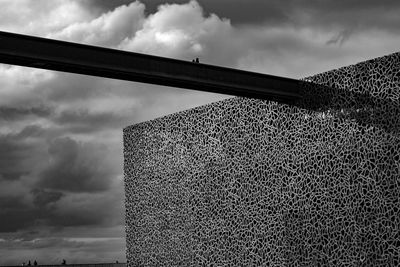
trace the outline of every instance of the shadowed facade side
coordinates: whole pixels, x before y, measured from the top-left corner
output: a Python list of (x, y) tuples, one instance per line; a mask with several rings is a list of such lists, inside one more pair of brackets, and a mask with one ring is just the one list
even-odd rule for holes
[(304, 98), (293, 105), (247, 98), (232, 98), (124, 128), (124, 159), (126, 207), (127, 257), (129, 266), (200, 266), (212, 264), (216, 266), (399, 266), (400, 184), (400, 53), (387, 56), (316, 75), (305, 79), (319, 85), (304, 84), (300, 92)]

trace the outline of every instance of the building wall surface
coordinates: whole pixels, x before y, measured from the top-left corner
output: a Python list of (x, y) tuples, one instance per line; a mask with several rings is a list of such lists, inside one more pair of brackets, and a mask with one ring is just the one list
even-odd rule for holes
[(314, 86), (304, 85), (302, 89), (304, 98), (293, 106), (262, 100), (243, 98), (232, 98), (124, 128), (124, 140), (126, 208), (127, 257), (129, 266), (399, 266), (400, 246), (400, 53), (390, 55), (317, 75), (304, 79), (319, 84)]

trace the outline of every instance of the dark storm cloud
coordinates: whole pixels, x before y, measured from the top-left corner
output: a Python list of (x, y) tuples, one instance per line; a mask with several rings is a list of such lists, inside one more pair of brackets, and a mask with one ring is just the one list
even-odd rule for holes
[[(53, 227), (100, 225), (117, 210), (113, 206), (123, 205), (120, 199), (108, 199), (103, 197), (104, 203), (98, 200), (89, 200), (99, 192), (109, 193), (113, 190), (110, 186), (113, 178), (119, 171), (112, 164), (105, 145), (97, 145), (89, 142), (83, 143), (67, 137), (56, 138), (51, 141), (47, 141), (46, 130), (38, 125), (28, 125), (19, 131), (12, 133), (0, 135), (0, 182), (3, 190), (0, 194), (0, 233), (23, 231), (40, 226)], [(75, 200), (73, 196), (75, 192), (84, 195)], [(37, 166), (42, 166), (46, 162), (50, 162), (40, 170)], [(21, 189), (15, 190), (16, 186), (21, 186)], [(64, 201), (62, 205), (56, 204), (60, 201)], [(27, 177), (23, 182), (22, 177)]]
[[(23, 229), (28, 229), (40, 225), (58, 225), (53, 222), (58, 220), (53, 207), (49, 206), (49, 204), (57, 202), (62, 198), (64, 194), (57, 192), (34, 188), (31, 192), (24, 195), (4, 196), (0, 196), (0, 233), (9, 232), (16, 232)], [(32, 203), (29, 199), (33, 199)], [(27, 236), (31, 235), (28, 232)]]
[(41, 173), (38, 185), (43, 188), (53, 189), (74, 192), (90, 192), (103, 191), (109, 189), (110, 183), (110, 178), (115, 172), (115, 168), (110, 168), (110, 163), (106, 161), (107, 148), (103, 145), (82, 144), (68, 137), (57, 138), (51, 142), (48, 151), (50, 158), (50, 163)]
[[(29, 231), (19, 236), (25, 239), (30, 239), (38, 234), (37, 232), (31, 233), (28, 229), (33, 229), (36, 227), (52, 227), (56, 228), (64, 227), (79, 226), (102, 225), (108, 218), (114, 214), (113, 203), (106, 202), (98, 204), (94, 201), (88, 206), (84, 203), (77, 207), (65, 200), (61, 206), (56, 203), (69, 196), (58, 191), (44, 190), (40, 188), (36, 188), (31, 191), (30, 196), (0, 196), (0, 233), (23, 231)], [(31, 195), (33, 200), (31, 204), (28, 200)]]
[(28, 125), (19, 132), (0, 135), (0, 182), (2, 179), (11, 180), (19, 179), (22, 175), (30, 173), (32, 171), (32, 167), (39, 163), (44, 152), (40, 140), (31, 140), (28, 138), (40, 136), (44, 131), (39, 125)]
[[(305, 24), (325, 26), (340, 25), (344, 27), (389, 27), (390, 29), (397, 30), (399, 24), (393, 22), (399, 22), (399, 16), (394, 15), (400, 10), (400, 2), (396, 0), (385, 0), (381, 1), (371, 0), (366, 0), (361, 2), (358, 0), (292, 0), (283, 1), (279, 0), (271, 0), (267, 1), (263, 0), (198, 0), (198, 2), (204, 9), (206, 14), (215, 13), (220, 17), (229, 18), (233, 24), (250, 24), (267, 23), (274, 25), (283, 23), (298, 24)], [(93, 8), (97, 8), (104, 11), (113, 9), (118, 6), (124, 4), (128, 4), (135, 1), (127, 0), (119, 0), (115, 1), (103, 0), (92, 0), (87, 3)], [(156, 12), (159, 5), (167, 3), (172, 3), (181, 4), (189, 2), (188, 0), (147, 0), (141, 2), (146, 5), (146, 12), (151, 14)], [(382, 15), (393, 11), (393, 16)]]
[(46, 132), (46, 128), (45, 130), (42, 126), (35, 124), (31, 125), (29, 125), (23, 128), (16, 136), (17, 138), (22, 139), (28, 138), (31, 137), (39, 137), (45, 134)]
[(349, 39), (352, 33), (352, 31), (350, 30), (342, 30), (344, 31), (340, 31), (337, 35), (334, 36), (325, 43), (329, 45), (332, 44), (337, 44), (342, 45), (345, 41)]
[(48, 191), (38, 188), (36, 188), (31, 191), (31, 192), (34, 197), (34, 198), (33, 202), (35, 206), (42, 208), (47, 206), (48, 204), (56, 202), (61, 199), (61, 198), (64, 194), (60, 192)]
[(376, 1), (370, 0), (360, 2), (355, 0), (345, 1), (324, 1), (312, 0), (307, 2), (303, 1), (304, 5), (293, 5), (292, 10), (303, 12), (308, 15), (308, 18), (293, 21), (304, 25), (308, 24), (311, 25), (313, 24), (318, 27), (340, 27), (344, 30), (362, 30), (379, 29), (387, 31), (399, 32), (400, 15), (399, 17), (400, 7), (400, 2), (393, 0)]
[(108, 217), (113, 215), (110, 210), (104, 210), (108, 208), (107, 206), (96, 206), (92, 209), (79, 208), (75, 207), (74, 210), (70, 210), (61, 214), (56, 212), (53, 216), (49, 217), (49, 225), (59, 227), (70, 227), (87, 226), (102, 225), (107, 218)]
[(4, 106), (0, 107), (0, 119), (7, 120), (17, 120), (23, 118), (25, 119), (31, 116), (43, 117), (47, 117), (51, 114), (53, 109), (52, 108), (47, 106), (41, 105), (42, 106), (26, 107), (6, 107)]
[(54, 117), (54, 122), (62, 126), (67, 129), (71, 132), (78, 133), (85, 133), (98, 132), (102, 130), (109, 129), (115, 129), (122, 128), (128, 123), (129, 117), (125, 116), (121, 114), (116, 114), (112, 112), (106, 112), (96, 113), (90, 112), (86, 109), (82, 109), (78, 110), (66, 110)]
[(7, 232), (14, 232), (20, 229), (27, 227), (32, 224), (35, 212), (35, 211), (28, 206), (23, 201), (21, 197), (14, 196), (10, 196), (6, 197), (0, 196), (0, 233)]
[(133, 2), (135, 2), (135, 0), (111, 0), (113, 1), (107, 0), (88, 0), (86, 1), (82, 1), (81, 4), (88, 7), (89, 9), (92, 8), (98, 9), (103, 13), (116, 8), (122, 5), (128, 5)]
[[(3, 220), (0, 220), (0, 233), (12, 232), (16, 232), (25, 229), (30, 229), (35, 226), (44, 225), (54, 225), (53, 221), (57, 221), (56, 217), (50, 208), (46, 207), (40, 207), (35, 205), (31, 205), (18, 196), (10, 196), (6, 197), (0, 197), (0, 216)], [(29, 232), (27, 236), (31, 235)]]

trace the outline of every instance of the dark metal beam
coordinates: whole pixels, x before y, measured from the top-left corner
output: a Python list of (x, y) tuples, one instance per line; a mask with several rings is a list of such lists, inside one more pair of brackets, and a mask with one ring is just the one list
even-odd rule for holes
[(0, 63), (11, 64), (67, 72), (117, 79), (190, 89), (231, 95), (262, 98), (287, 103), (292, 103), (299, 98), (300, 81), (292, 79), (239, 70), (160, 57), (111, 49), (48, 39), (4, 32), (0, 32)]

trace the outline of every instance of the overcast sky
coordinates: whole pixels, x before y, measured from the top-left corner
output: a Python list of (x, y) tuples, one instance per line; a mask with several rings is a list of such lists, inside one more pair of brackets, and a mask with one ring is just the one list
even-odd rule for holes
[[(125, 261), (124, 210), (122, 128), (132, 124), (221, 99), (227, 96), (163, 87), (4, 65), (0, 65), (0, 265), (17, 264), (36, 259), (40, 264), (60, 263), (64, 257), (68, 263)], [(299, 78), (353, 63), (395, 52), (400, 49), (400, 0), (341, 0), (229, 0), (177, 1), (147, 0), (142, 3), (126, 0), (0, 0), (0, 30), (20, 33), (188, 60), (199, 57), (202, 62), (295, 78)]]

